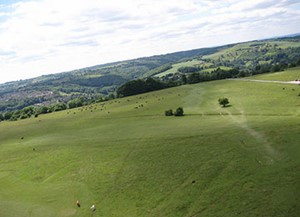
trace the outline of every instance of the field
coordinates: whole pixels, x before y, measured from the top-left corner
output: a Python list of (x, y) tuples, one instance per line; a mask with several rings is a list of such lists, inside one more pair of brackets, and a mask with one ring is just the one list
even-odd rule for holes
[[(63, 111), (14, 122), (0, 122), (0, 217), (62, 217), (119, 216), (138, 217), (142, 216), (153, 217), (239, 216), (248, 217), (259, 216), (296, 217), (300, 216), (299, 200), (300, 188), (300, 148), (299, 144), (300, 136), (300, 86), (293, 84), (268, 83), (237, 80), (225, 80), (183, 86), (115, 100), (77, 109)], [(254, 79), (279, 80), (288, 81), (300, 78), (300, 68), (284, 72), (257, 76)], [(184, 107), (185, 117), (164, 117), (164, 110), (175, 109), (180, 106)], [(219, 106), (217, 101), (219, 97), (229, 97), (230, 106), (223, 108)], [(89, 208), (93, 203), (97, 209), (93, 214)], [(76, 207), (76, 200), (80, 200), (81, 208)]]
[(260, 41), (254, 42), (249, 42), (238, 44), (230, 48), (222, 50), (213, 54), (202, 57), (205, 59), (219, 59), (220, 57), (224, 60), (228, 60), (232, 61), (234, 59), (250, 58), (253, 56), (255, 56), (254, 52), (259, 52), (264, 49), (268, 50), (266, 54), (264, 55), (270, 55), (274, 54), (273, 52), (277, 53), (276, 52), (273, 48), (275, 46), (282, 49), (299, 47), (299, 42), (285, 41), (278, 41), (276, 40), (272, 41), (264, 42)]
[(167, 75), (168, 74), (172, 74), (177, 73), (179, 68), (181, 67), (194, 66), (198, 66), (203, 64), (203, 62), (195, 59), (193, 60), (191, 60), (179, 63), (173, 64), (171, 69), (168, 70), (164, 72), (160, 73), (155, 76), (160, 77)]

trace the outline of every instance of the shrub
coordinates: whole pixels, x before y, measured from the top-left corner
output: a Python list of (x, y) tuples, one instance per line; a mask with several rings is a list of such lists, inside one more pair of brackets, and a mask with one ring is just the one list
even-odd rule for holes
[(183, 108), (182, 107), (178, 107), (180, 108), (177, 108), (174, 114), (176, 116), (183, 116), (184, 114)]
[(172, 109), (167, 110), (165, 112), (165, 116), (173, 116), (174, 115)]

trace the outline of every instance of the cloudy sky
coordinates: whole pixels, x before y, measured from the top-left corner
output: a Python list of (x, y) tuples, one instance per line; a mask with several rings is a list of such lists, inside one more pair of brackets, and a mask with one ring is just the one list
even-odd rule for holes
[(178, 51), (226, 44), (289, 34), (300, 32), (300, 0), (294, 0), (0, 0), (0, 83), (34, 77), (44, 74), (55, 73), (104, 63)]

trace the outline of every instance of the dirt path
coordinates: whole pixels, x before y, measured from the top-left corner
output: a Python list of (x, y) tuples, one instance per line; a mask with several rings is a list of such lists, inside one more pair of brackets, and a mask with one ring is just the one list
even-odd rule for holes
[(298, 85), (296, 84), (300, 85), (300, 81), (281, 81), (269, 80), (265, 80), (249, 79), (238, 78), (236, 79), (229, 79), (227, 80), (243, 81), (258, 82), (269, 83), (273, 83), (288, 84), (294, 84)]
[(247, 121), (242, 111), (242, 115), (239, 120), (234, 117), (234, 116), (230, 114), (231, 118), (236, 122), (238, 123), (240, 127), (244, 129), (248, 134), (255, 138), (255, 139), (263, 144), (266, 150), (266, 151), (269, 155), (274, 157), (276, 154), (276, 152), (269, 142), (267, 141), (267, 137), (261, 133), (257, 131), (250, 127), (247, 123)]
[[(241, 115), (232, 115), (231, 111), (226, 111), (227, 114), (236, 125), (244, 130), (249, 135), (254, 138), (257, 142), (258, 148), (262, 147), (263, 151), (263, 155), (257, 158), (257, 162), (260, 164), (269, 165), (274, 163), (274, 161), (278, 160), (280, 156), (278, 152), (273, 148), (271, 143), (268, 140), (267, 136), (262, 133), (258, 131), (257, 131), (249, 126), (246, 116), (243, 111), (239, 111)], [(221, 108), (216, 109), (219, 111), (220, 109)], [(247, 143), (247, 141), (244, 142)]]

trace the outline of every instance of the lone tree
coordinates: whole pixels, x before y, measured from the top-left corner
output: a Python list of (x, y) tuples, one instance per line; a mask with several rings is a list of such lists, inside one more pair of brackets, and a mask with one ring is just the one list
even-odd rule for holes
[(229, 102), (228, 98), (222, 97), (224, 98), (219, 98), (218, 100), (219, 104), (223, 106), (224, 107), (226, 107), (229, 103)]

